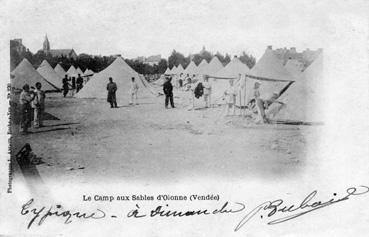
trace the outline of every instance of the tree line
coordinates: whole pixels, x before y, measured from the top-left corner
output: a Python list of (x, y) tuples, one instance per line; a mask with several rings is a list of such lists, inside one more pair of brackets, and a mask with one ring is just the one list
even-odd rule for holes
[[(77, 68), (78, 67), (84, 72), (87, 68), (95, 72), (99, 72), (107, 67), (115, 60), (116, 56), (96, 56), (84, 54), (80, 54), (76, 59), (64, 56), (60, 57), (53, 57), (51, 54), (47, 54), (41, 50), (34, 54), (27, 49), (27, 50), (19, 52), (16, 48), (16, 46), (11, 40), (10, 49), (10, 66), (11, 71), (25, 58), (36, 68), (41, 64), (43, 60), (47, 60), (50, 65), (54, 68), (58, 64), (60, 64), (66, 72), (72, 65)], [(231, 56), (228, 54), (223, 55), (218, 52), (215, 55), (208, 51), (204, 50), (197, 54), (190, 55), (186, 57), (181, 53), (175, 50), (174, 49), (168, 59), (161, 59), (157, 65), (149, 65), (135, 59), (125, 59), (125, 62), (139, 74), (148, 75), (162, 74), (166, 71), (167, 67), (172, 68), (181, 64), (185, 69), (192, 59), (197, 66), (204, 58), (208, 63), (215, 56), (225, 65), (231, 61)], [(245, 52), (243, 52), (238, 58), (250, 68), (255, 65), (255, 57)]]
[[(58, 57), (54, 57), (50, 54), (47, 54), (41, 50), (34, 54), (30, 51), (28, 49), (20, 52), (16, 49), (16, 45), (11, 40), (10, 49), (10, 71), (13, 71), (18, 64), (25, 58), (36, 68), (41, 64), (43, 60), (47, 60), (50, 65), (54, 68), (58, 64), (60, 64), (66, 72), (72, 65), (77, 68), (78, 67), (84, 72), (87, 68), (95, 72), (99, 72), (107, 67), (115, 60), (116, 56), (96, 56), (84, 54), (80, 54), (76, 59), (64, 56)], [(167, 60), (163, 59), (156, 65), (152, 66), (144, 63), (137, 60), (131, 59), (125, 59), (125, 62), (138, 73), (146, 75), (147, 74), (160, 74), (164, 73), (167, 67)]]
[[(190, 55), (186, 57), (181, 53), (175, 50), (174, 49), (168, 59), (168, 64), (169, 68), (174, 68), (172, 67), (177, 66), (180, 64), (185, 68), (189, 65), (192, 60), (197, 66), (198, 66), (204, 58), (208, 63), (212, 60), (212, 59), (215, 55), (223, 65), (224, 66), (230, 62), (231, 58), (230, 54), (226, 53), (225, 56), (218, 52), (214, 54), (208, 51), (204, 50), (203, 50), (199, 53)], [(244, 50), (238, 57), (239, 60), (245, 64), (250, 68), (254, 66), (256, 62), (256, 58), (250, 54), (246, 53)]]

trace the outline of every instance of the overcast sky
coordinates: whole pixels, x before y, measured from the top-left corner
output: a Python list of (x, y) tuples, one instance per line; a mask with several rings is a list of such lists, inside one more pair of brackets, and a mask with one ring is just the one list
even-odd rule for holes
[(186, 55), (197, 52), (205, 45), (209, 51), (236, 54), (245, 50), (259, 58), (268, 44), (274, 47), (290, 47), (295, 46), (299, 51), (306, 48), (315, 49), (329, 45), (330, 35), (335, 33), (336, 27), (335, 17), (344, 14), (361, 15), (366, 14), (365, 9), (361, 9), (359, 4), (364, 1), (352, 1), (353, 5), (340, 5), (339, 1), (335, 3), (331, 1), (268, 1), (250, 0), (246, 1), (172, 0), (124, 1), (80, 0), (76, 1), (68, 0), (62, 1), (40, 0), (14, 0), (6, 2), (8, 11), (12, 16), (8, 18), (10, 25), (10, 38), (22, 38), (25, 45), (34, 53), (41, 48), (46, 32), (52, 49), (63, 48), (74, 48), (77, 53), (100, 54), (104, 55), (121, 54), (125, 57), (148, 56), (159, 53), (166, 58), (174, 48)]

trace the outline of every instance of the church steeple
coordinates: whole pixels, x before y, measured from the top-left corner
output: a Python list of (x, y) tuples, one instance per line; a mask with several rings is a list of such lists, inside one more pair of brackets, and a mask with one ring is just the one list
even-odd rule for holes
[(43, 50), (45, 53), (50, 51), (50, 44), (46, 33), (45, 38), (43, 44)]
[(206, 50), (204, 45), (203, 44), (202, 51), (201, 49), (200, 54), (204, 53)]

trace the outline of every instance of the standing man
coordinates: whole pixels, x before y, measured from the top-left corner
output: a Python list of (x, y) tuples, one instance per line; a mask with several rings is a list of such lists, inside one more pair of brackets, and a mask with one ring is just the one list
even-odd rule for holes
[(232, 107), (233, 112), (232, 115), (235, 115), (235, 109), (236, 95), (236, 88), (235, 90), (233, 79), (232, 79), (230, 80), (229, 81), (229, 85), (225, 92), (224, 93), (227, 106), (227, 116), (230, 115), (229, 112)]
[(203, 86), (204, 88), (204, 93), (205, 107), (207, 108), (211, 106), (211, 83), (210, 85), (208, 76), (205, 75), (204, 78)]
[(258, 123), (266, 123), (268, 122), (265, 114), (264, 103), (260, 96), (260, 92), (259, 89), (261, 84), (259, 82), (255, 82), (254, 87), (254, 91), (253, 93), (258, 114), (258, 117), (256, 121)]
[(28, 132), (28, 127), (30, 127), (32, 114), (31, 102), (34, 100), (35, 96), (31, 91), (30, 93), (30, 88), (28, 84), (23, 85), (23, 89), (20, 95), (19, 104), (20, 102), (21, 118), (21, 133), (23, 134), (27, 134)]
[(69, 87), (68, 82), (70, 79), (69, 80), (66, 74), (62, 81), (63, 92), (63, 96), (66, 97), (67, 93), (68, 95)]
[(44, 112), (45, 106), (45, 92), (41, 90), (42, 84), (39, 82), (38, 82), (35, 84), (36, 88), (34, 91), (35, 96), (33, 102), (32, 101), (32, 106), (34, 110), (34, 127), (37, 128), (42, 127), (43, 125), (42, 117)]
[(107, 98), (107, 102), (109, 102), (111, 106), (111, 108), (119, 108), (117, 107), (116, 96), (117, 86), (115, 82), (113, 82), (113, 80), (110, 76), (109, 81), (109, 83), (107, 85), (107, 89), (108, 93)]
[(76, 89), (76, 82), (75, 77), (73, 77), (71, 78), (72, 88), (72, 96), (74, 96), (74, 93)]
[(193, 110), (194, 108), (195, 93), (194, 95), (195, 88), (195, 84), (192, 83), (191, 78), (189, 78), (188, 77), (187, 82), (185, 85), (185, 91), (187, 92), (188, 106), (188, 110)]
[(171, 77), (168, 77), (163, 85), (163, 89), (165, 96), (165, 108), (168, 109), (168, 103), (170, 100), (171, 107), (174, 108), (175, 108), (173, 100), (173, 85), (171, 83)]
[(76, 91), (78, 94), (79, 90), (81, 90), (83, 86), (83, 79), (79, 73), (76, 81), (77, 88), (76, 86)]
[[(139, 87), (137, 83), (136, 81), (135, 83), (135, 79), (133, 76), (131, 79), (130, 96), (130, 103), (128, 104), (132, 105), (134, 104), (138, 105), (137, 99), (138, 95), (138, 91)], [(134, 102), (135, 100), (135, 104)]]
[[(179, 88), (182, 88), (183, 84), (183, 79), (184, 77), (182, 73), (181, 72), (181, 76), (179, 80)], [(188, 74), (187, 73), (187, 75), (188, 75)]]

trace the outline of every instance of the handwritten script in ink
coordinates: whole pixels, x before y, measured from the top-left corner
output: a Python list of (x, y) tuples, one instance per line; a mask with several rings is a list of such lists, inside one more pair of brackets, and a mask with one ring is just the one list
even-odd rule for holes
[(233, 202), (227, 201), (215, 208), (201, 208), (194, 210), (175, 210), (167, 204), (155, 206), (154, 208), (144, 211), (137, 203), (132, 210), (127, 211), (125, 215), (121, 216), (114, 213), (108, 213), (100, 208), (92, 211), (86, 212), (75, 210), (68, 210), (59, 204), (48, 207), (43, 206), (36, 207), (34, 199), (31, 199), (21, 206), (21, 215), (30, 218), (27, 227), (28, 229), (35, 225), (40, 226), (49, 218), (62, 218), (65, 224), (70, 224), (77, 220), (97, 220), (107, 218), (134, 218), (138, 219), (153, 218), (189, 218), (197, 216), (230, 215), (234, 215), (241, 214), (241, 220), (237, 221), (234, 231), (238, 231), (246, 226), (247, 222), (259, 215), (263, 217), (264, 215), (268, 225), (273, 225), (282, 223), (302, 216), (307, 214), (341, 202), (350, 200), (356, 197), (369, 193), (369, 186), (363, 186), (351, 187), (346, 189), (343, 195), (338, 196), (335, 192), (332, 197), (326, 200), (320, 200), (317, 198), (318, 194), (317, 190), (310, 192), (302, 201), (295, 204), (286, 203), (283, 199), (277, 199), (269, 201), (265, 201), (253, 208), (247, 209), (245, 204), (241, 202)]

